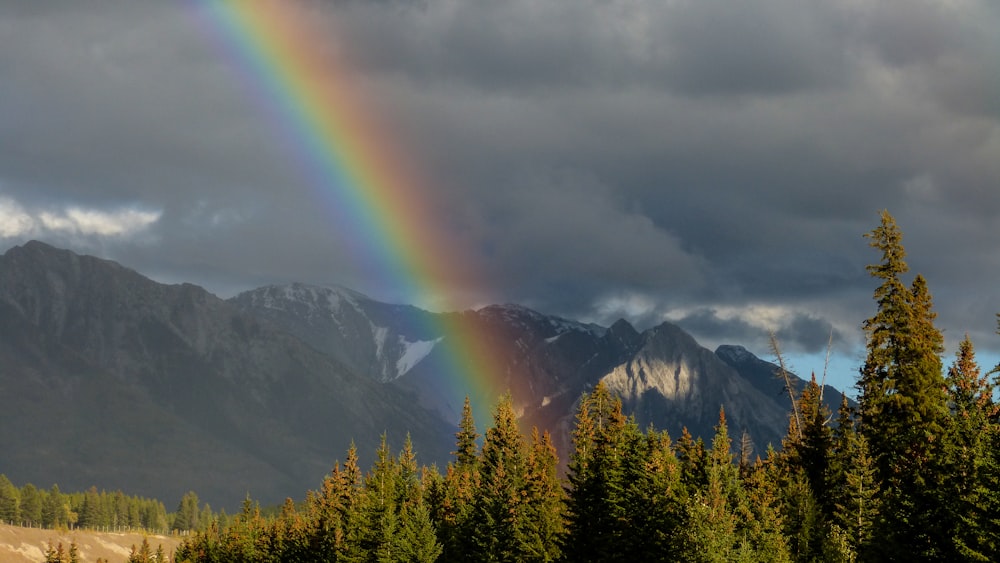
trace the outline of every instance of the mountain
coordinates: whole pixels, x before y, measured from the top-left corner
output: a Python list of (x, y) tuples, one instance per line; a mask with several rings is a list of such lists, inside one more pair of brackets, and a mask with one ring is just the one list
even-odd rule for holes
[[(502, 387), (510, 390), (525, 430), (533, 426), (552, 430), (557, 447), (564, 453), (571, 447), (569, 437), (578, 398), (601, 380), (623, 399), (623, 406), (643, 427), (651, 423), (677, 437), (685, 426), (696, 436), (711, 437), (723, 405), (733, 432), (748, 431), (762, 454), (768, 443), (778, 447), (787, 427), (790, 404), (775, 365), (761, 360), (740, 346), (721, 346), (714, 354), (674, 324), (666, 323), (640, 333), (624, 319), (607, 328), (543, 314), (515, 304), (487, 306), (476, 311), (446, 314), (455, 317), (445, 324), (439, 315), (408, 306), (382, 304), (350, 289), (293, 284), (285, 286), (268, 286), (246, 292), (230, 300), (246, 313), (270, 320), (337, 360), (372, 378), (414, 394), (422, 406), (436, 411), (444, 421), (458, 421), (462, 404), (448, 401), (442, 386), (455, 384), (440, 378), (448, 369), (441, 341), (449, 336), (438, 327), (459, 325), (487, 340), (502, 373), (509, 374)], [(825, 401), (835, 413), (841, 394), (828, 386)], [(489, 422), (488, 413), (476, 413), (480, 427)], [(797, 390), (806, 382), (793, 375)]]
[[(493, 305), (474, 311), (433, 313), (407, 305), (384, 304), (351, 289), (297, 284), (261, 287), (225, 301), (192, 284), (162, 285), (114, 262), (30, 242), (0, 256), (0, 470), (16, 483), (58, 484), (65, 490), (82, 490), (92, 485), (171, 500), (191, 489), (217, 506), (234, 507), (248, 492), (264, 502), (276, 502), (315, 487), (354, 440), (365, 463), (383, 431), (397, 448), (409, 432), (422, 463), (447, 463), (461, 409), (454, 381), (445, 380), (444, 325), (474, 331), (485, 339), (526, 428), (533, 425), (552, 430), (558, 447), (566, 453), (577, 399), (603, 380), (642, 425), (652, 424), (678, 437), (682, 427), (709, 439), (723, 405), (733, 433), (746, 429), (762, 452), (768, 443), (778, 445), (787, 425), (788, 401), (773, 375), (776, 368), (738, 347), (703, 348), (679, 327), (668, 323), (640, 332), (623, 319), (606, 328), (548, 315), (517, 305)], [(489, 421), (488, 414), (476, 413), (480, 432)]]
[(248, 493), (272, 503), (317, 486), (336, 458), (343, 458), (352, 438), (362, 445), (376, 444), (382, 431), (395, 443), (401, 444), (407, 431), (414, 433), (416, 446), (432, 457), (445, 457), (448, 451), (439, 439), (423, 444), (418, 437), (448, 435), (452, 426), (414, 405), (413, 398), (399, 389), (362, 376), (282, 330), (191, 284), (162, 285), (114, 263), (32, 242), (8, 251), (0, 260), (0, 444), (0, 471), (16, 482), (34, 482), (44, 487), (54, 482), (67, 490), (82, 490), (92, 485), (174, 500), (190, 489), (224, 506), (235, 506)]

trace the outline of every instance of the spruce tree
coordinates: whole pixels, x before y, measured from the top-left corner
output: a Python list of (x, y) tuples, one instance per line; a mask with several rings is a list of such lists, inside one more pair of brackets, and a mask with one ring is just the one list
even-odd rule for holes
[(494, 413), (493, 425), (485, 434), (480, 462), (480, 485), (473, 502), (473, 519), (476, 525), (472, 532), (472, 547), (480, 561), (517, 561), (523, 559), (521, 540), (528, 525), (526, 507), (522, 494), (525, 482), (526, 458), (524, 441), (517, 424), (511, 397), (508, 392), (499, 402)]
[(864, 322), (868, 353), (860, 377), (861, 431), (869, 445), (878, 470), (883, 510), (876, 534), (882, 540), (877, 544), (886, 560), (943, 560), (946, 556), (941, 547), (950, 543), (943, 525), (938, 489), (942, 476), (942, 447), (947, 414), (940, 356), (943, 338), (933, 323), (935, 315), (926, 282), (919, 274), (908, 289), (901, 277), (907, 270), (901, 232), (888, 212), (882, 211), (880, 226), (867, 235), (871, 246), (881, 252), (881, 262), (867, 267), (872, 276), (882, 281), (873, 294), (877, 304), (877, 313)]
[(42, 525), (49, 528), (53, 528), (68, 524), (69, 518), (69, 511), (66, 502), (65, 496), (61, 492), (58, 485), (54, 484), (46, 494), (42, 503)]
[(621, 403), (601, 382), (589, 394), (582, 397), (577, 414), (577, 423), (573, 433), (573, 449), (568, 466), (570, 486), (567, 503), (567, 535), (562, 549), (565, 560), (577, 562), (626, 560), (620, 548), (626, 521), (625, 485), (622, 474), (626, 420), (621, 410)]
[(687, 428), (683, 426), (681, 436), (676, 445), (677, 456), (681, 466), (682, 482), (690, 494), (702, 490), (707, 486), (706, 463), (706, 452), (702, 438), (694, 439)]
[(540, 436), (537, 428), (533, 428), (526, 466), (523, 495), (525, 504), (526, 525), (523, 529), (519, 540), (524, 561), (547, 562), (557, 561), (561, 556), (559, 541), (564, 531), (564, 510), (565, 492), (558, 477), (558, 457), (550, 435), (547, 431)]
[(675, 561), (678, 555), (675, 549), (678, 530), (683, 522), (686, 490), (681, 481), (681, 467), (673, 450), (668, 432), (659, 432), (650, 426), (645, 434), (641, 433), (630, 418), (625, 430), (622, 480), (624, 484), (623, 491), (624, 518), (622, 525), (621, 551), (624, 559), (639, 561)]
[(739, 503), (735, 510), (740, 522), (738, 534), (743, 536), (740, 540), (739, 550), (743, 555), (742, 560), (749, 560), (773, 563), (788, 562), (792, 560), (787, 538), (784, 532), (784, 525), (778, 479), (774, 476), (775, 464), (762, 462), (758, 459), (754, 464), (750, 465), (742, 478), (743, 486)]
[(397, 561), (405, 561), (415, 563), (431, 563), (437, 560), (442, 552), (442, 546), (438, 541), (427, 505), (422, 502), (409, 502), (403, 505), (400, 515), (401, 526), (398, 535), (398, 551), (395, 555)]
[(480, 482), (478, 449), (477, 442), (479, 436), (476, 430), (470, 402), (467, 396), (456, 436), (455, 462), (448, 464), (442, 482), (433, 486), (428, 492), (431, 500), (429, 508), (438, 533), (439, 540), (442, 545), (442, 560), (458, 562), (465, 561), (475, 561), (471, 540), (476, 523), (473, 519), (473, 501)]
[(33, 485), (29, 483), (20, 488), (20, 516), (22, 525), (30, 527), (40, 526), (42, 523), (42, 508), (43, 502), (42, 493)]
[(982, 375), (975, 358), (974, 347), (967, 334), (960, 344), (954, 362), (947, 372), (948, 398), (951, 414), (946, 445), (949, 468), (948, 477), (942, 485), (942, 502), (947, 503), (949, 520), (955, 551), (954, 556), (976, 561), (986, 561), (992, 552), (987, 538), (993, 525), (986, 516), (989, 503), (988, 498), (983, 498), (984, 492), (996, 485), (990, 480), (989, 465), (992, 436), (996, 430), (990, 419), (997, 413), (993, 398), (993, 387), (987, 375)]
[(473, 417), (470, 399), (467, 395), (465, 399), (458, 432), (456, 434), (456, 439), (455, 464), (459, 470), (468, 470), (474, 468), (478, 462), (477, 447), (477, 441), (479, 437), (475, 427), (475, 423)]
[(15, 524), (19, 523), (21, 519), (19, 492), (10, 480), (4, 474), (0, 474), (0, 523)]
[[(364, 483), (364, 494), (362, 498), (360, 526), (353, 530), (359, 532), (359, 542), (350, 541), (349, 535), (347, 549), (348, 553), (347, 560), (392, 561), (397, 557), (400, 524), (399, 517), (400, 466), (390, 453), (386, 435), (383, 434), (373, 467), (366, 477)], [(347, 528), (350, 533), (353, 528)]]
[(724, 410), (720, 410), (719, 421), (706, 462), (706, 489), (694, 492), (685, 505), (685, 524), (675, 541), (680, 560), (698, 562), (726, 562), (738, 559), (740, 537), (738, 533), (739, 523), (735, 508), (740, 492), (738, 469), (733, 463), (730, 440)]
[(174, 531), (193, 531), (199, 529), (199, 517), (200, 515), (198, 495), (194, 492), (190, 491), (183, 495), (176, 512), (171, 528)]

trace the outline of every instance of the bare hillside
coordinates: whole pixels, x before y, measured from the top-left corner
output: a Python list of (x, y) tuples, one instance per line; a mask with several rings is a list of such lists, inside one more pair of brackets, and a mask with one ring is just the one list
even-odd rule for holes
[(133, 545), (137, 546), (141, 545), (143, 538), (147, 539), (154, 553), (158, 545), (163, 545), (165, 552), (170, 556), (181, 542), (181, 538), (176, 536), (147, 535), (139, 532), (119, 533), (85, 531), (81, 530), (65, 531), (0, 525), (0, 563), (28, 563), (43, 562), (45, 551), (50, 544), (54, 546), (61, 542), (66, 551), (72, 542), (76, 544), (82, 562), (93, 563), (101, 558), (112, 563), (123, 563), (127, 558)]

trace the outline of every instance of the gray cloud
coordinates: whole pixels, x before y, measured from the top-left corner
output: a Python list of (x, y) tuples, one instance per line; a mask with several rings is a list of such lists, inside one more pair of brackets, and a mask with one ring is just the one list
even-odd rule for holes
[[(1000, 67), (1000, 9), (986, 0), (851, 2), (676, 0), (453, 2), (442, 0), (325, 2), (308, 0), (298, 4), (329, 40), (314, 47), (351, 65), (351, 83), (400, 149), (417, 166), (443, 229), (476, 250), (462, 259), (476, 264), (492, 287), (466, 292), (470, 306), (486, 298), (527, 303), (542, 310), (605, 322), (622, 315), (642, 326), (673, 318), (707, 342), (758, 342), (767, 323), (797, 352), (816, 353), (834, 329), (839, 354), (858, 348), (860, 321), (871, 314), (873, 285), (863, 266), (877, 258), (861, 239), (887, 207), (903, 229), (912, 268), (927, 276), (950, 341), (970, 331), (980, 350), (1000, 349), (992, 333), (1000, 299), (990, 284), (1000, 271), (994, 236), (1000, 226)], [(335, 207), (296, 159), (295, 133), (282, 126), (258, 88), (224, 52), (192, 8), (169, 3), (107, 1), (82, 3), (0, 1), (0, 196), (26, 209), (154, 210), (160, 214), (141, 240), (110, 240), (85, 234), (61, 242), (114, 258), (161, 279), (193, 281), (223, 293), (274, 281), (339, 282), (388, 298), (394, 290), (358, 267), (353, 236), (340, 225)], [(5, 224), (0, 241), (9, 246), (23, 241)]]

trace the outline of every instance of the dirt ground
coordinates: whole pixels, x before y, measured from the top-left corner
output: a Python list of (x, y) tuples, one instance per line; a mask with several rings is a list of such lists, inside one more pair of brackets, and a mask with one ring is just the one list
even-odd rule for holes
[(99, 557), (111, 563), (125, 563), (133, 545), (139, 546), (146, 537), (153, 552), (162, 544), (165, 552), (172, 556), (174, 549), (183, 541), (181, 537), (149, 535), (138, 532), (101, 532), (77, 530), (67, 531), (40, 529), (0, 525), (0, 563), (24, 563), (43, 562), (45, 551), (50, 543), (55, 547), (60, 541), (67, 552), (71, 543), (76, 543), (81, 563), (95, 563)]

